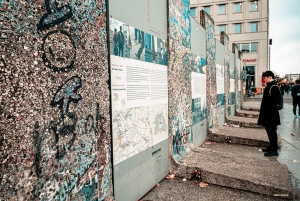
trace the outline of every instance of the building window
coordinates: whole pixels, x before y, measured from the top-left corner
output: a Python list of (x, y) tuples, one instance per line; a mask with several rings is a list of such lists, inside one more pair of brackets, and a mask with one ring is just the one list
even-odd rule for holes
[(240, 2), (238, 3), (234, 3), (234, 11), (235, 13), (242, 12), (242, 3)]
[(220, 4), (219, 7), (219, 14), (226, 14), (226, 4)]
[(256, 53), (257, 51), (257, 49), (258, 43), (254, 42), (256, 43), (251, 43), (237, 44), (238, 49), (244, 53)]
[(234, 24), (234, 33), (241, 33), (241, 23), (236, 23), (238, 24)]
[(210, 6), (204, 6), (204, 11), (205, 9), (206, 13), (210, 15), (211, 14), (210, 11)]
[(196, 17), (196, 8), (194, 7), (192, 8), (190, 8), (190, 13), (192, 17)]
[(219, 34), (222, 32), (226, 32), (226, 25), (219, 25)]
[(258, 22), (251, 22), (250, 25), (250, 32), (257, 32), (258, 30)]
[(251, 44), (251, 49), (250, 49), (252, 53), (257, 52), (257, 43), (251, 43), (250, 46)]
[(250, 4), (250, 11), (257, 11), (258, 10), (258, 6), (257, 3), (258, 5), (257, 1), (251, 1)]
[(250, 48), (248, 47), (251, 45), (247, 44), (241, 44), (241, 50), (244, 54), (244, 52), (249, 53), (250, 52)]

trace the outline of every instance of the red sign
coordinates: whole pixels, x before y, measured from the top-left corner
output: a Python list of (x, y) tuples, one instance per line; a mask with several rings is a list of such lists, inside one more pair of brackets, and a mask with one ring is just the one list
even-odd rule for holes
[[(262, 86), (265, 87), (265, 81), (263, 75), (261, 81), (262, 82)], [(264, 73), (265, 72), (262, 72), (262, 76)]]
[(256, 62), (257, 59), (251, 58), (253, 59), (243, 59), (243, 62)]

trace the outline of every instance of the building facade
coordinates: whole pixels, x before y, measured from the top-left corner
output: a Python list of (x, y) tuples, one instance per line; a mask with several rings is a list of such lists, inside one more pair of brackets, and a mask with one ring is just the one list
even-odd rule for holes
[(299, 79), (300, 79), (300, 73), (289, 73), (291, 74), (287, 74), (286, 73), (285, 78), (287, 78), (288, 81), (295, 81)]
[(191, 0), (191, 15), (200, 23), (200, 12), (203, 8), (213, 19), (215, 24), (215, 36), (219, 39), (221, 31), (223, 31), (229, 36), (230, 46), (231, 48), (232, 43), (236, 43), (240, 51), (243, 51), (243, 62), (247, 75), (246, 88), (258, 87), (262, 87), (262, 73), (269, 69), (269, 0), (256, 0), (258, 1), (250, 0)]

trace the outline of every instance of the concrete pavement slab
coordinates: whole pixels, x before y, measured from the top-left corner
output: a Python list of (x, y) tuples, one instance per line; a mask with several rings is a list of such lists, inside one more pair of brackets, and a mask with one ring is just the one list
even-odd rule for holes
[[(296, 194), (296, 200), (300, 200), (300, 165), (298, 159), (300, 155), (300, 118), (294, 118), (293, 112), (292, 101), (291, 97), (284, 96), (284, 108), (280, 112), (281, 124), (278, 128), (278, 132), (280, 133), (282, 146), (279, 150), (279, 157), (276, 157), (278, 161), (287, 165), (289, 170), (291, 174), (291, 182), (294, 190)], [(257, 107), (261, 104), (261, 99), (251, 99), (244, 101), (244, 105), (248, 107)]]
[(227, 124), (231, 124), (238, 125), (241, 127), (250, 128), (263, 128), (262, 126), (257, 124), (257, 119), (255, 118), (250, 118), (234, 116), (229, 116), (231, 117), (227, 117), (226, 120), (225, 120)]
[(251, 118), (255, 118), (257, 119), (259, 115), (259, 112), (258, 111), (242, 110), (241, 110), (237, 112), (236, 111), (235, 116), (237, 116)]
[(278, 162), (262, 160), (250, 157), (243, 156), (224, 150), (218, 151), (207, 148), (199, 147), (190, 152), (184, 159), (179, 162), (178, 169), (175, 174), (180, 177), (188, 178), (195, 169), (199, 169), (201, 172), (202, 181), (212, 184), (220, 185), (248, 191), (255, 192), (267, 195), (275, 196), (279, 195), (285, 198), (292, 198), (293, 196), (289, 172), (287, 166)]
[(278, 197), (263, 195), (256, 193), (225, 187), (220, 186), (211, 184), (204, 188), (199, 188), (199, 183), (194, 180), (188, 180), (184, 182), (182, 178), (176, 177), (170, 181), (165, 179), (160, 182), (158, 186), (154, 188), (140, 200), (142, 201), (284, 201), (288, 200)]
[(207, 141), (202, 145), (200, 146), (203, 148), (208, 148), (214, 151), (227, 152), (238, 155), (244, 157), (257, 158), (255, 159), (270, 161), (277, 162), (276, 157), (265, 157), (261, 149), (265, 147), (247, 146), (234, 144), (222, 143), (211, 143), (208, 141)]
[(252, 100), (251, 99), (249, 100), (246, 99), (243, 103), (242, 110), (254, 111), (258, 111), (258, 113), (260, 108), (261, 102), (261, 97), (260, 99)]
[(217, 128), (209, 131), (207, 136), (207, 140), (211, 141), (220, 142), (226, 142), (234, 144), (246, 145), (253, 146), (264, 147), (268, 147), (269, 145), (269, 141), (265, 129), (244, 128), (238, 128), (223, 126), (221, 126)]

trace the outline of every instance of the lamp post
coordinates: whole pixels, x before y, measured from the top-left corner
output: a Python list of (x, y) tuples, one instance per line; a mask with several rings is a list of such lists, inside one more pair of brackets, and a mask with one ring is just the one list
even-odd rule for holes
[(268, 70), (270, 70), (270, 63), (271, 51), (272, 39), (269, 39), (269, 63)]

